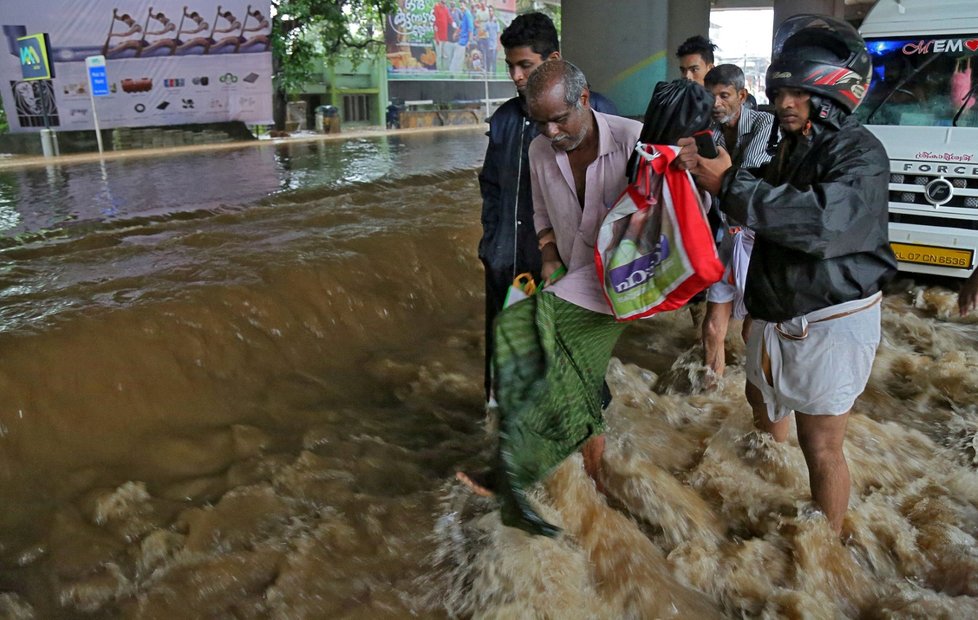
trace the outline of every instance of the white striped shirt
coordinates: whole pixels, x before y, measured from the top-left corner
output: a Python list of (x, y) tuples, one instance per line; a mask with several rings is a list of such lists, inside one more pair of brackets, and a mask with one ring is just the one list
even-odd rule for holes
[(727, 149), (721, 124), (717, 123), (712, 126), (714, 142), (728, 150), (735, 167), (744, 168), (757, 168), (770, 161), (772, 155), (767, 152), (767, 145), (775, 118), (772, 114), (755, 110), (743, 105), (737, 127), (737, 145), (732, 149)]

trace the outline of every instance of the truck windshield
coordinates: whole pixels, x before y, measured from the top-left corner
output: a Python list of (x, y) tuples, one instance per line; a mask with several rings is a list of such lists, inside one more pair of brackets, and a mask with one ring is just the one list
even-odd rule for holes
[(864, 123), (876, 125), (923, 126), (951, 126), (957, 116), (956, 126), (978, 127), (978, 35), (964, 34), (891, 39), (868, 39), (866, 43), (873, 62), (873, 74), (869, 91), (857, 114)]

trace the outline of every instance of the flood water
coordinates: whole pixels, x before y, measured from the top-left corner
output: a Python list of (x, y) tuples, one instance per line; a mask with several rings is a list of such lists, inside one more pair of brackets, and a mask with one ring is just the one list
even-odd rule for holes
[(608, 499), (596, 493), (573, 456), (536, 493), (542, 515), (566, 531), (559, 539), (534, 538), (501, 526), (491, 502), (463, 492), (451, 479), (457, 467), (479, 467), (493, 446), (482, 408), (482, 274), (474, 251), (480, 234), (477, 173), (486, 141), (480, 130), (242, 148), (153, 159), (0, 170), (0, 618), (505, 618), (978, 617), (978, 320), (955, 317), (955, 293), (943, 284), (901, 278), (884, 299), (884, 338), (869, 386), (850, 419), (846, 448), (854, 486), (842, 544), (810, 502), (806, 468), (794, 434), (781, 446), (753, 431), (743, 391), (742, 342), (730, 329), (727, 376), (716, 391), (704, 391), (697, 332), (685, 310), (631, 326), (607, 375), (613, 392), (606, 463)]

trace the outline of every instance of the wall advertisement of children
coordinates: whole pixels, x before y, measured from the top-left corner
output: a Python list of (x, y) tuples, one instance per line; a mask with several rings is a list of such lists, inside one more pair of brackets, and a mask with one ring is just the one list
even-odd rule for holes
[(393, 79), (461, 79), (466, 80), (505, 79), (507, 74), (499, 35), (516, 15), (516, 0), (490, 0), (481, 2), (465, 0), (399, 0), (399, 10), (386, 18), (385, 35), (388, 64), (388, 78)]
[[(0, 20), (8, 54), (0, 47), (0, 92), (12, 132), (38, 131), (47, 124), (58, 130), (94, 129), (85, 57), (104, 54), (110, 94), (96, 99), (99, 123), (102, 128), (202, 123), (238, 120), (249, 123), (271, 123), (272, 101), (269, 0), (93, 0), (34, 0), (22, 3), (5, 2)], [(49, 34), (55, 79), (23, 82), (16, 38), (41, 32)]]

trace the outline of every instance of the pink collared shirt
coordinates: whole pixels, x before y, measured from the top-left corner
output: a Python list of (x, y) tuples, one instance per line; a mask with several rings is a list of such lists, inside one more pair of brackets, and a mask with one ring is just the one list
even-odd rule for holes
[(627, 185), (625, 174), (627, 162), (639, 137), (642, 124), (631, 119), (594, 112), (599, 139), (598, 157), (587, 167), (584, 206), (583, 211), (578, 201), (573, 175), (567, 153), (554, 149), (546, 136), (540, 134), (530, 143), (529, 154), (535, 228), (537, 232), (549, 228), (554, 230), (558, 252), (568, 274), (546, 289), (564, 300), (592, 311), (612, 314), (597, 277), (594, 260), (594, 247), (598, 230), (607, 212), (615, 203)]

